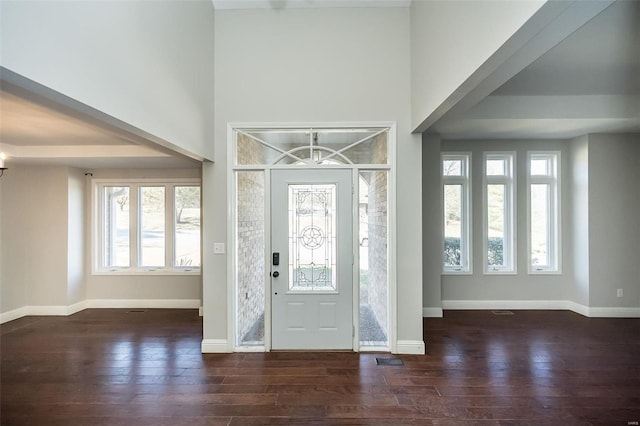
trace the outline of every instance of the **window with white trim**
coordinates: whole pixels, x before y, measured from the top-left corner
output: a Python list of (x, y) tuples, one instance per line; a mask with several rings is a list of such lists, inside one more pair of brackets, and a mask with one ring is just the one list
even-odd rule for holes
[(443, 199), (443, 225), (444, 229), (443, 268), (443, 273), (471, 273), (471, 245), (470, 202), (470, 154), (462, 153), (450, 154), (446, 153), (442, 155), (441, 168)]
[(559, 201), (560, 163), (560, 152), (528, 152), (527, 193), (527, 205), (528, 209), (527, 216), (529, 273), (556, 273), (560, 271)]
[(493, 152), (484, 154), (483, 186), (484, 245), (484, 272), (488, 274), (511, 273), (516, 273), (515, 230), (514, 222), (515, 216), (515, 182), (514, 169), (515, 153), (501, 153)]
[(199, 273), (201, 264), (201, 208), (200, 181), (191, 179), (179, 179), (170, 181), (148, 180), (118, 180), (94, 179), (95, 220), (94, 273)]

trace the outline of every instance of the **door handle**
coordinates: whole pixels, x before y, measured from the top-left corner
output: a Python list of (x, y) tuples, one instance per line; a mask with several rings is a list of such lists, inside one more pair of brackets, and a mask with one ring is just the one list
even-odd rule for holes
[(278, 271), (274, 271), (272, 274), (273, 277), (276, 278), (279, 276), (279, 272)]

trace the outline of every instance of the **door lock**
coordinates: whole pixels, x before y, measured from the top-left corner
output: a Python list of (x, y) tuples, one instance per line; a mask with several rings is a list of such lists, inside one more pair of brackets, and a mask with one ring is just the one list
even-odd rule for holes
[(278, 271), (274, 271), (272, 274), (273, 277), (276, 278), (279, 276), (279, 272)]

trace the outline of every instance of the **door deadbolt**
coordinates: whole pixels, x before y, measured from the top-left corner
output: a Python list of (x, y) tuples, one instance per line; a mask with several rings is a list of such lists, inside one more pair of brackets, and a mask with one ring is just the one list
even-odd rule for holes
[(276, 278), (279, 276), (279, 272), (278, 271), (274, 271), (272, 274), (273, 277)]

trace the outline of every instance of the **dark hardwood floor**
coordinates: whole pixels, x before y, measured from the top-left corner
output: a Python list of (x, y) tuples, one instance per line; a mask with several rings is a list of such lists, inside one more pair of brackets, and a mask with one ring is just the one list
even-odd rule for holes
[(123, 310), (92, 309), (67, 317), (28, 317), (1, 325), (1, 425), (253, 425), (276, 424), (352, 425), (359, 424), (398, 425), (404, 424), (435, 425), (477, 424), (488, 425), (575, 425), (596, 424), (627, 425), (640, 421), (640, 319), (594, 319), (563, 311), (515, 311), (513, 315), (496, 315), (486, 311), (446, 311), (443, 319), (424, 319), (427, 356), (397, 356), (405, 362), (403, 366), (376, 366), (375, 357), (391, 357), (386, 354), (284, 352), (201, 355), (202, 323), (195, 310), (146, 310), (140, 313)]

